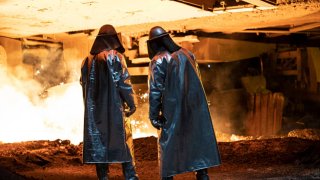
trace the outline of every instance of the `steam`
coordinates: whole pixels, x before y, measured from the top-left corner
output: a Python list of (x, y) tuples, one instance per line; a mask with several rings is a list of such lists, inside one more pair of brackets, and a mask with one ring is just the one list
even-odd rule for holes
[(213, 121), (214, 126), (216, 133), (237, 134), (243, 134), (244, 129), (243, 125), (246, 115), (246, 106), (245, 93), (239, 84), (240, 83), (241, 71), (240, 62), (227, 62), (225, 63), (215, 63), (207, 65), (201, 65), (201, 74), (205, 90), (206, 90), (207, 96), (209, 103), (209, 107)]
[(39, 95), (42, 90), (42, 85), (33, 79), (25, 79), (23, 68), (17, 67), (20, 73), (19, 78), (16, 76), (2, 68), (0, 68), (0, 99), (1, 97), (0, 106), (1, 106), (0, 113), (1, 124), (0, 129), (0, 141), (5, 142), (12, 142), (34, 140), (42, 140), (68, 139), (75, 143), (79, 143), (82, 139), (82, 120), (81, 116), (83, 111), (83, 105), (80, 85), (70, 84), (62, 89), (62, 85), (55, 88), (61, 88), (58, 94), (53, 94), (44, 99)]
[[(0, 68), (0, 123), (0, 142), (16, 142), (34, 140), (45, 140), (68, 139), (74, 144), (80, 143), (83, 139), (83, 107), (82, 90), (79, 83), (80, 69), (82, 58), (67, 58), (63, 63), (60, 69), (54, 71), (49, 63), (38, 66), (31, 72), (21, 65), (11, 69)], [(229, 68), (213, 67), (207, 72), (201, 71), (203, 79), (211, 79), (208, 82), (204, 81), (204, 85), (211, 88), (206, 90), (208, 94), (208, 99), (210, 102), (210, 109), (214, 122), (216, 133), (218, 130), (218, 141), (220, 132), (227, 133), (237, 133), (241, 127), (235, 124), (233, 120), (241, 122), (242, 111), (236, 108), (244, 107), (238, 104), (239, 100), (236, 92), (228, 91), (223, 91), (229, 88), (232, 83), (226, 81), (234, 71), (234, 67)], [(148, 117), (148, 112), (149, 106), (147, 93), (139, 89), (137, 93), (138, 103), (137, 110), (135, 114), (129, 118), (132, 128), (134, 138), (150, 136), (157, 136), (157, 132), (150, 123)], [(42, 50), (42, 58), (47, 57), (58, 57), (51, 53), (61, 53), (60, 51)], [(71, 56), (79, 56), (80, 53), (73, 49), (65, 49), (63, 53)], [(32, 61), (24, 65), (32, 67), (32, 62), (38, 58), (34, 55)], [(27, 51), (33, 55), (37, 54), (37, 50)], [(47, 82), (54, 82), (52, 86), (48, 86)], [(44, 74), (46, 78), (38, 78)], [(206, 78), (208, 77), (217, 77), (215, 78)], [(43, 82), (46, 82), (45, 87)]]
[[(0, 129), (0, 142), (4, 143), (37, 140), (48, 140), (65, 139), (70, 140), (74, 145), (83, 141), (83, 119), (84, 109), (82, 91), (79, 81), (80, 73), (80, 68), (82, 60), (70, 58), (63, 63), (63, 67), (67, 67), (67, 69), (54, 71), (52, 67), (47, 64), (33, 66), (40, 69), (33, 70), (33, 75), (26, 66), (32, 67), (32, 63), (25, 64), (24, 66), (18, 66), (12, 69), (0, 68), (0, 118), (1, 122)], [(131, 124), (133, 133), (133, 138), (137, 138), (154, 135), (156, 131), (151, 126), (148, 120), (146, 111), (148, 103), (146, 102), (147, 96), (142, 92), (138, 94), (139, 102), (145, 102), (139, 104), (137, 111), (129, 120)], [(73, 54), (78, 53), (75, 49), (67, 49), (68, 53)], [(40, 59), (36, 56), (32, 56), (31, 62), (35, 59)], [(33, 55), (37, 55), (37, 51), (33, 50)], [(67, 74), (67, 79), (58, 77), (63, 77)], [(51, 57), (55, 55), (51, 53), (49, 53)], [(53, 82), (50, 87), (48, 83)], [(61, 79), (60, 83), (57, 79)]]

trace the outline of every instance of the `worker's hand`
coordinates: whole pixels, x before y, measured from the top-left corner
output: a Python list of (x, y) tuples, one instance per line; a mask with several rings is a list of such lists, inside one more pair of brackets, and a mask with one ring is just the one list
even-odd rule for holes
[(132, 107), (132, 108), (129, 109), (131, 110), (125, 111), (125, 115), (126, 117), (130, 117), (131, 115), (135, 113), (136, 109), (136, 107)]
[(161, 127), (162, 129), (162, 123), (157, 119), (150, 119), (152, 126), (157, 129), (160, 130)]
[(156, 119), (150, 119), (152, 126), (159, 130), (161, 129), (159, 128), (162, 128), (165, 122), (165, 119), (163, 115), (161, 115)]

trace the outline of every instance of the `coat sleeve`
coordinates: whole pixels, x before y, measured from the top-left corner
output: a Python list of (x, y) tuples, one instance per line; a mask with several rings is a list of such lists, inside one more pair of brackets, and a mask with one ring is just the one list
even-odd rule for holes
[(132, 86), (130, 79), (130, 75), (128, 71), (126, 63), (123, 57), (121, 56), (119, 56), (119, 57), (121, 64), (121, 72), (119, 72), (120, 76), (120, 81), (119, 79), (118, 85), (121, 97), (130, 109), (132, 109), (136, 108), (135, 102), (134, 99), (134, 94)]
[(164, 59), (155, 57), (150, 63), (149, 68), (149, 119), (156, 119), (159, 117), (162, 107), (162, 99), (164, 89), (165, 91), (165, 86), (166, 66), (166, 62), (168, 62)]

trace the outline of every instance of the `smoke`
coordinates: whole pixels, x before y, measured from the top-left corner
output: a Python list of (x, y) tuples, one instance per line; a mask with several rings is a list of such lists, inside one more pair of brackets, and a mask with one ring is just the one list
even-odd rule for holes
[[(0, 108), (0, 118), (1, 122), (0, 129), (0, 142), (14, 142), (34, 140), (42, 140), (69, 139), (73, 143), (78, 143), (82, 141), (83, 125), (83, 105), (81, 87), (79, 82), (69, 83), (68, 84), (60, 83), (59, 85), (45, 88), (43, 82), (36, 78), (26, 69), (27, 64), (10, 69), (0, 68)], [(51, 74), (47, 76), (46, 82), (50, 82), (50, 77), (57, 77)]]
[[(34, 140), (44, 140), (67, 139), (75, 144), (81, 142), (83, 138), (83, 108), (82, 91), (79, 82), (81, 61), (84, 57), (75, 49), (64, 49), (63, 53), (66, 57), (61, 58), (61, 48), (48, 48), (45, 46), (37, 46), (41, 50), (31, 49), (24, 51), (24, 60), (30, 60), (25, 62), (24, 66), (18, 66), (12, 69), (0, 69), (0, 95), (1, 101), (0, 118), (1, 122), (0, 129), (0, 141), (5, 142), (14, 142)], [(220, 64), (211, 64), (210, 68), (205, 69), (202, 67), (201, 72), (203, 81), (208, 97), (210, 103), (209, 107), (213, 118), (216, 131), (220, 131), (226, 133), (234, 133), (238, 134), (241, 130), (241, 124), (245, 105), (241, 105), (242, 101), (242, 97), (238, 79), (233, 77), (240, 77), (239, 64)], [(149, 136), (157, 136), (157, 131), (151, 125), (148, 118), (148, 97), (145, 91), (137, 90), (137, 97), (139, 102), (136, 113), (130, 117), (134, 138)], [(49, 63), (44, 61), (54, 61), (56, 60), (62, 60), (62, 62)], [(32, 67), (32, 71), (26, 69), (25, 66)]]
[[(79, 82), (80, 74), (80, 67), (82, 62), (82, 58), (76, 58), (80, 53), (75, 49), (71, 48), (64, 50), (64, 54), (67, 55), (68, 59), (60, 58), (52, 58), (61, 56), (61, 51), (48, 50), (46, 46), (40, 46), (39, 52), (35, 48), (24, 51), (24, 64), (11, 69), (0, 68), (0, 117), (1, 121), (0, 130), (0, 142), (15, 142), (35, 140), (46, 140), (67, 139), (75, 144), (80, 143), (83, 139), (83, 121), (84, 107), (82, 93), (82, 89)], [(147, 115), (148, 103), (140, 103), (136, 113), (127, 120), (131, 123), (134, 138), (149, 136), (156, 134), (156, 130), (152, 128), (148, 120)], [(142, 92), (138, 92), (137, 97), (140, 102), (145, 102), (147, 98), (146, 94)], [(49, 63), (44, 61), (51, 61), (62, 60), (64, 69), (57, 68), (60, 62)], [(32, 67), (32, 71), (26, 67)]]
[(42, 84), (44, 90), (45, 89), (64, 83), (66, 83), (69, 78), (69, 70), (67, 66), (66, 60), (64, 59), (63, 52), (63, 48), (62, 43), (48, 42), (44, 42), (32, 40), (28, 40), (24, 39), (22, 42), (22, 49), (23, 57), (22, 62), (27, 66), (32, 69), (32, 73), (33, 79), (37, 80), (38, 82)]
[(200, 64), (200, 69), (203, 83), (207, 96), (209, 103), (209, 107), (213, 121), (214, 127), (216, 132), (220, 133), (235, 134), (244, 134), (244, 127), (243, 123), (245, 120), (247, 112), (246, 105), (246, 93), (242, 87), (240, 78), (245, 74), (245, 70), (249, 62), (243, 61), (236, 61), (234, 62), (217, 63), (205, 64)]

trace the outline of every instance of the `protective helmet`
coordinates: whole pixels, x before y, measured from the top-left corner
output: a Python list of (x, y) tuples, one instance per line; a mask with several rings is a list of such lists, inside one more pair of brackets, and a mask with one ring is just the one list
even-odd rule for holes
[(149, 40), (147, 41), (148, 51), (149, 58), (152, 59), (158, 52), (166, 50), (171, 53), (172, 53), (180, 49), (180, 46), (179, 46), (174, 42), (170, 36), (163, 28), (159, 26), (152, 27), (149, 33)]
[(117, 52), (124, 53), (125, 51), (125, 50), (119, 38), (119, 35), (121, 38), (121, 35), (117, 33), (115, 29), (112, 25), (106, 24), (101, 27), (97, 36), (94, 42), (90, 51), (90, 54), (97, 54), (104, 50), (109, 50), (113, 49), (119, 51)]

